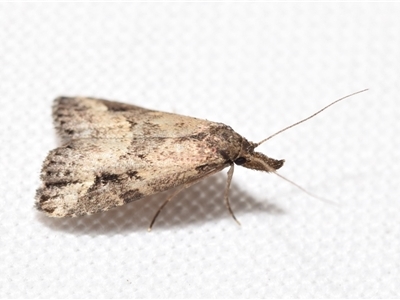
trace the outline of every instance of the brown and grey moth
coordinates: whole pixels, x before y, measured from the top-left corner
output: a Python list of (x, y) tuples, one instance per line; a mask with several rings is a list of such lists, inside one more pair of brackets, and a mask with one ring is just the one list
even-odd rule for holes
[[(49, 153), (43, 164), (41, 175), (42, 184), (36, 195), (36, 207), (50, 217), (72, 217), (88, 215), (103, 211), (135, 201), (147, 196), (177, 187), (173, 194), (167, 198), (152, 220), (150, 228), (161, 210), (178, 192), (208, 176), (229, 167), (224, 200), (231, 214), (235, 219), (229, 203), (228, 191), (232, 177), (235, 164), (250, 169), (274, 173), (281, 177), (275, 172), (284, 165), (284, 160), (270, 158), (254, 149), (269, 138), (257, 143), (250, 142), (225, 124), (170, 113), (151, 110), (140, 107), (101, 99), (78, 97), (60, 97), (54, 100), (53, 115), (56, 129), (63, 144)], [(312, 117), (311, 116), (285, 129), (289, 128)], [(334, 101), (329, 106), (347, 97)]]

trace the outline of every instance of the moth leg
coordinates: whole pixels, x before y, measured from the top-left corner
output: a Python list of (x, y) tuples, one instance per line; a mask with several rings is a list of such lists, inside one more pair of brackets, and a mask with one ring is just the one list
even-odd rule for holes
[(224, 195), (224, 201), (231, 215), (238, 225), (242, 225), (240, 223), (235, 216), (232, 209), (230, 205), (229, 196), (229, 190), (233, 175), (234, 171), (234, 164), (231, 164), (230, 168), (228, 171), (228, 176), (225, 190)]
[[(153, 224), (163, 208), (179, 193), (183, 190), (195, 184), (204, 179), (204, 177), (211, 175), (218, 172), (222, 170), (226, 166), (222, 166), (219, 168), (215, 169), (211, 171), (207, 174), (203, 174), (203, 176), (185, 184), (180, 187), (170, 195), (160, 207), (157, 212), (154, 216), (148, 229), (148, 231), (151, 231)], [(237, 223), (240, 225), (240, 224), (235, 217), (230, 207), (229, 203), (227, 190), (229, 189), (230, 183), (232, 179), (233, 173), (233, 164), (232, 164), (230, 169), (228, 172), (228, 178), (227, 189), (225, 192), (225, 197), (228, 208), (231, 214)]]
[(180, 192), (185, 189), (198, 182), (198, 180), (195, 180), (195, 181), (187, 183), (188, 184), (183, 185), (180, 187), (170, 195), (160, 207), (157, 212), (154, 216), (152, 220), (148, 229), (148, 231), (151, 231), (153, 225), (156, 219), (160, 213), (163, 208)]

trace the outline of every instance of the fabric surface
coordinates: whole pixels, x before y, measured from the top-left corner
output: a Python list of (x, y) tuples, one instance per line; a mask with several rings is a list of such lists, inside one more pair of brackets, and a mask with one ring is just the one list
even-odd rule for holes
[[(171, 297), (400, 297), (400, 137), (399, 81), (400, 75), (400, 5), (396, 3), (309, 3), (119, 3), (1, 3), (0, 8), (0, 142), (0, 196), (0, 297), (100, 298)], [(274, 175), (249, 170), (236, 166), (230, 193), (233, 210), (242, 225), (238, 226), (232, 219), (223, 202), (227, 170), (208, 178), (179, 194), (160, 214), (151, 233), (146, 231), (150, 221), (169, 192), (155, 195), (99, 215), (70, 219), (50, 219), (34, 209), (34, 195), (38, 186), (41, 164), (49, 151), (58, 145), (51, 117), (51, 101), (58, 96), (93, 96), (225, 123), (249, 140), (256, 142), (313, 113), (334, 100), (365, 88), (370, 90), (339, 103), (313, 119), (276, 137), (258, 148), (261, 152), (286, 162), (280, 173), (313, 193), (339, 203), (331, 205), (310, 196)]]

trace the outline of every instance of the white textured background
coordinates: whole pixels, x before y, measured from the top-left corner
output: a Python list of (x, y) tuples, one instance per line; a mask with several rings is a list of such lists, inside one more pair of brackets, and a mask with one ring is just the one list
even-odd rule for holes
[[(344, 4), (204, 3), (38, 4), (0, 4), (0, 240), (0, 296), (7, 297), (320, 297), (400, 297), (400, 137), (400, 4)], [(259, 149), (273, 157), (287, 159), (281, 173), (313, 192), (341, 203), (337, 208), (320, 202), (274, 176), (237, 167), (231, 191), (232, 206), (243, 226), (236, 226), (222, 202), (226, 175), (224, 171), (181, 193), (160, 215), (151, 234), (146, 231), (148, 224), (167, 194), (156, 195), (106, 213), (84, 218), (58, 220), (46, 218), (33, 208), (35, 190), (38, 186), (41, 164), (48, 151), (57, 146), (51, 118), (51, 102), (58, 95), (84, 95), (101, 97), (226, 123), (252, 141), (257, 141), (308, 115), (337, 98), (365, 88), (371, 91), (346, 100), (314, 119), (271, 140)]]

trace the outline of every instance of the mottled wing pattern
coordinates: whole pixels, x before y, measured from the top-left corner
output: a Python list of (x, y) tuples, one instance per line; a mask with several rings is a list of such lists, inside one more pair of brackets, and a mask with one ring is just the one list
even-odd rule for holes
[(213, 147), (220, 137), (211, 132), (225, 125), (183, 116), (153, 111), (134, 106), (110, 101), (87, 98), (64, 98), (56, 99), (53, 111), (56, 127), (64, 142), (62, 146), (51, 151), (44, 162), (41, 177), (43, 183), (37, 192), (37, 207), (51, 216), (57, 217), (85, 215), (106, 210), (179, 185), (191, 182), (220, 170), (229, 165), (226, 154)]
[(75, 97), (59, 97), (54, 101), (53, 110), (53, 116), (56, 128), (63, 141), (68, 141), (72, 139), (93, 138), (105, 139), (108, 138), (131, 138), (136, 137), (140, 138), (147, 137), (184, 137), (203, 132), (212, 124), (219, 124), (211, 122), (181, 115), (151, 110), (136, 106), (117, 102), (93, 98)]

